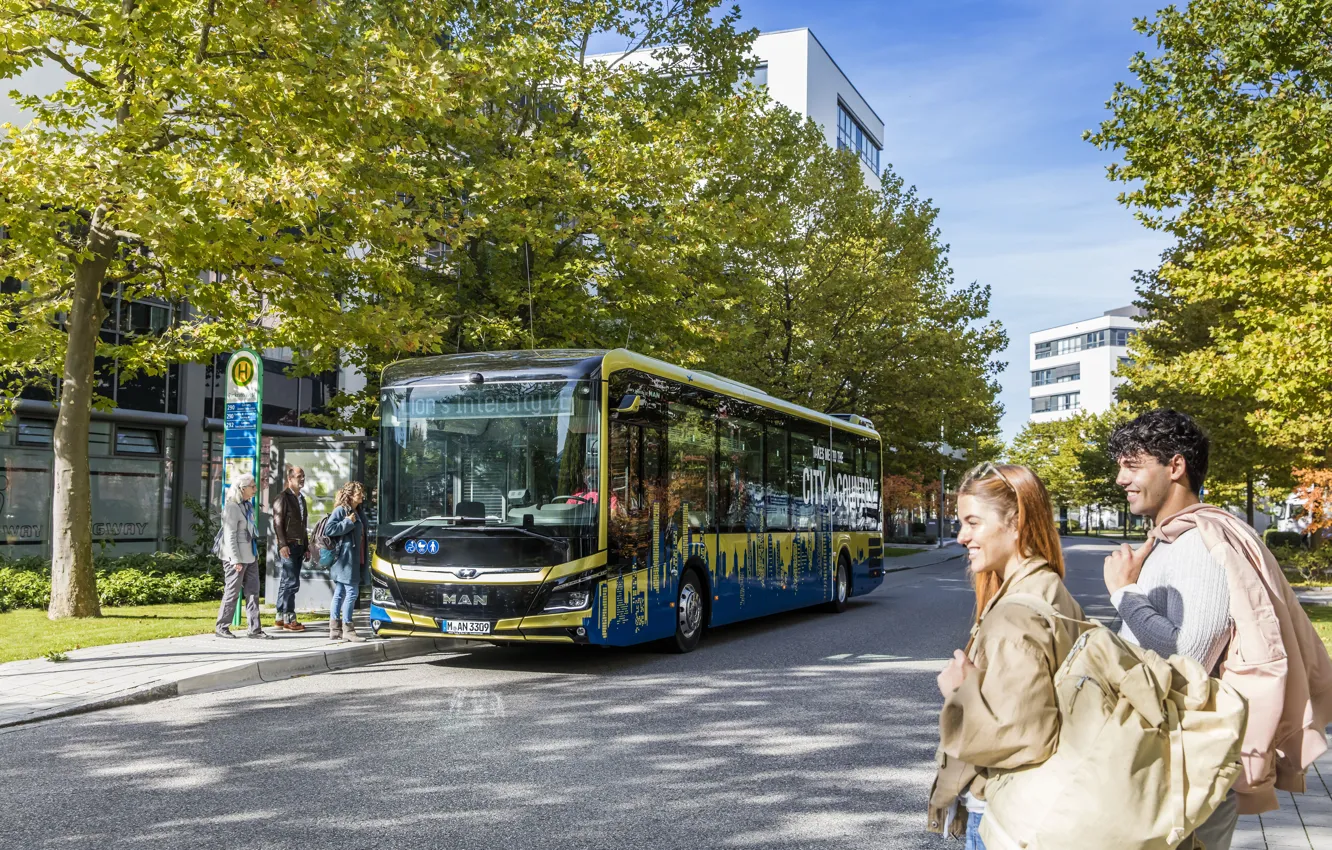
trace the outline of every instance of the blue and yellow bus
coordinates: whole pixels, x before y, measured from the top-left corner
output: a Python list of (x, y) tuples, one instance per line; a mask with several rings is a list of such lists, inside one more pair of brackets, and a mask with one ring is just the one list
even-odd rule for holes
[(372, 625), (377, 635), (454, 636), (492, 641), (622, 645), (661, 640), (687, 653), (709, 627), (818, 604), (840, 612), (850, 597), (871, 592), (883, 579), (880, 490), (881, 442), (870, 422), (854, 415), (827, 415), (785, 402), (742, 384), (619, 349), (610, 351), (546, 350), (451, 355), (399, 362), (386, 368), (382, 376), (378, 543), (372, 563)]

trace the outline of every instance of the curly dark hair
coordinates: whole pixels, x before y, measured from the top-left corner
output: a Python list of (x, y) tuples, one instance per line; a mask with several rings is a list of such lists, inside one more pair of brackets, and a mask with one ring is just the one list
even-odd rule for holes
[(1115, 462), (1148, 454), (1165, 466), (1177, 455), (1184, 458), (1190, 486), (1195, 495), (1200, 493), (1208, 470), (1210, 445), (1209, 437), (1192, 417), (1171, 409), (1158, 409), (1143, 414), (1114, 430), (1109, 440), (1108, 453)]

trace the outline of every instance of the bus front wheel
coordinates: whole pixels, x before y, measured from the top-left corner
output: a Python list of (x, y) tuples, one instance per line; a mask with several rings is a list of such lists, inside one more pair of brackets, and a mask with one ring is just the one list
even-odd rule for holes
[(846, 610), (851, 590), (851, 568), (849, 560), (844, 552), (838, 561), (832, 599), (827, 603), (826, 610), (833, 613), (839, 613)]
[(693, 570), (687, 570), (681, 581), (676, 604), (676, 628), (673, 647), (678, 653), (686, 653), (695, 649), (700, 640), (703, 629), (703, 617), (705, 606), (701, 581)]

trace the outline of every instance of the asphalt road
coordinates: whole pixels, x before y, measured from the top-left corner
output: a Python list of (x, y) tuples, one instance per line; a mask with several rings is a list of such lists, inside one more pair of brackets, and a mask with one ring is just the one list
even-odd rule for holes
[[(839, 615), (801, 611), (716, 630), (695, 653), (681, 657), (650, 648), (529, 650), (489, 647), (63, 719), (0, 733), (0, 782), (4, 789), (3, 847), (461, 848), (953, 848), (923, 831), (923, 809), (932, 773), (940, 698), (933, 680), (947, 658), (966, 638), (973, 602), (962, 559), (944, 564), (889, 576), (884, 586)], [(1105, 616), (1108, 604), (1099, 572), (1107, 544), (1067, 542), (1070, 586), (1092, 615)]]

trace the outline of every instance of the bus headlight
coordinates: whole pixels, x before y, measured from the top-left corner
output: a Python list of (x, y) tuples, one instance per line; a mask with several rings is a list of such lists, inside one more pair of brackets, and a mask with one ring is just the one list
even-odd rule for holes
[(384, 586), (374, 585), (372, 588), (371, 600), (373, 604), (383, 606), (397, 607), (396, 601), (389, 588)]
[(590, 589), (584, 588), (557, 591), (551, 594), (544, 609), (546, 612), (580, 610), (589, 607), (591, 595)]

